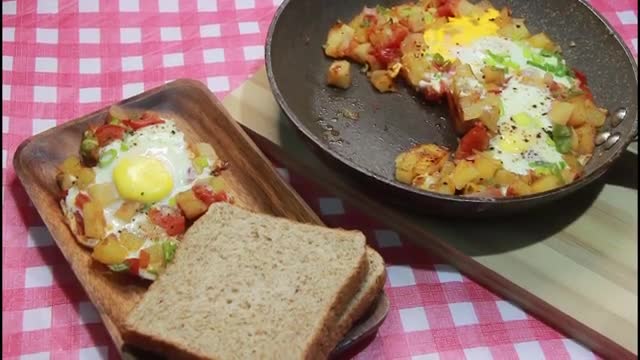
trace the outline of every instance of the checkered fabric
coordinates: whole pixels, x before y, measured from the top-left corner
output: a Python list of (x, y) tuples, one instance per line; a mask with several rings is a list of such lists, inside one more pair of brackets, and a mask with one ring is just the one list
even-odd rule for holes
[[(280, 0), (78, 0), (15, 0), (2, 2), (2, 206), (3, 210), (2, 259), (2, 315), (3, 359), (115, 359), (119, 356), (98, 316), (17, 179), (11, 165), (16, 148), (25, 138), (61, 123), (177, 78), (187, 77), (201, 80), (221, 98), (262, 66), (266, 31)], [(342, 200), (317, 188), (310, 180), (280, 168), (280, 172), (329, 225), (361, 229), (386, 260), (388, 276), (385, 290), (391, 301), (391, 311), (375, 338), (354, 351), (353, 356), (360, 359), (590, 359), (595, 357), (591, 352), (463, 276), (451, 266), (438, 262), (387, 227), (374, 221)], [(593, 0), (592, 4), (603, 13), (622, 35), (633, 52), (637, 53), (637, 2), (630, 0)]]

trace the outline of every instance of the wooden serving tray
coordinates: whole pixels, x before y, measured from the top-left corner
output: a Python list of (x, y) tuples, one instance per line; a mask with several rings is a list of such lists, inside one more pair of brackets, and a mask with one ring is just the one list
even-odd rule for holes
[(600, 181), (556, 203), (522, 214), (503, 218), (479, 220), (464, 220), (429, 216), (389, 205), (380, 194), (367, 194), (358, 183), (330, 167), (310, 150), (279, 108), (270, 90), (265, 70), (264, 68), (224, 99), (223, 103), (234, 118), (240, 121), (264, 152), (299, 174), (306, 174), (312, 179), (323, 179), (318, 184), (349, 200), (367, 214), (386, 224), (456, 267), (464, 274), (503, 297), (520, 305), (523, 309), (586, 345), (602, 356), (613, 359), (637, 358), (637, 284), (638, 184), (637, 155), (628, 151)]
[[(193, 80), (178, 80), (119, 103), (124, 109), (139, 110), (151, 110), (174, 119), (178, 127), (184, 132), (188, 142), (204, 141), (210, 143), (221, 157), (231, 163), (231, 169), (222, 173), (237, 197), (237, 204), (253, 211), (271, 214), (306, 223), (322, 224), (317, 216), (288, 184), (282, 180), (271, 164), (241, 128), (229, 115), (204, 85)], [(89, 252), (78, 244), (63, 220), (63, 216), (58, 204), (60, 192), (55, 180), (56, 166), (70, 155), (77, 154), (84, 130), (91, 124), (102, 124), (109, 108), (105, 108), (36, 135), (20, 145), (15, 154), (14, 165), (17, 174), (35, 206), (72, 269), (94, 304), (119, 350), (123, 352), (123, 343), (119, 329), (129, 312), (147, 289), (148, 283), (125, 274), (114, 273), (92, 260)], [(353, 328), (336, 348), (333, 355), (337, 355), (374, 333), (381, 324), (387, 314), (389, 303), (383, 291), (370, 312)]]

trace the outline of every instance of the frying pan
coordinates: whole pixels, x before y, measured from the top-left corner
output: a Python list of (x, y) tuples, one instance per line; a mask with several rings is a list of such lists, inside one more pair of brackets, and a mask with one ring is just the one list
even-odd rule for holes
[(495, 199), (445, 195), (419, 190), (394, 180), (394, 159), (401, 152), (416, 144), (435, 143), (456, 149), (457, 140), (445, 106), (429, 104), (407, 87), (400, 84), (398, 92), (381, 94), (370, 85), (365, 75), (358, 73), (359, 66), (351, 66), (353, 84), (347, 91), (326, 86), (325, 74), (332, 59), (325, 57), (321, 47), (331, 26), (338, 19), (348, 21), (366, 5), (372, 7), (379, 4), (387, 7), (407, 2), (400, 0), (285, 0), (276, 13), (269, 30), (266, 48), (267, 73), (275, 98), (287, 116), (303, 136), (321, 156), (338, 170), (353, 175), (372, 196), (383, 197), (388, 201), (429, 213), (467, 217), (509, 214), (560, 199), (601, 177), (637, 135), (637, 65), (632, 55), (608, 22), (588, 4), (579, 0), (492, 1), (495, 7), (509, 6), (515, 17), (525, 17), (531, 33), (545, 31), (564, 51), (564, 56), (569, 64), (585, 73), (597, 104), (609, 110), (610, 114), (597, 137), (597, 146), (582, 178), (566, 186), (546, 192), (527, 196)]

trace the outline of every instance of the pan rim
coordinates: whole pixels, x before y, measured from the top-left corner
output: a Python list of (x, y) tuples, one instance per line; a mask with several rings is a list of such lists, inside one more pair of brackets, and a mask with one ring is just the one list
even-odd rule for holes
[[(293, 0), (284, 0), (278, 8), (274, 15), (268, 30), (265, 49), (265, 58), (267, 77), (271, 87), (274, 97), (285, 114), (296, 127), (303, 134), (325, 153), (345, 166), (356, 171), (361, 175), (373, 179), (377, 182), (387, 186), (407, 192), (417, 196), (452, 202), (481, 205), (514, 204), (550, 198), (558, 194), (569, 194), (591, 183), (601, 177), (622, 154), (634, 140), (638, 133), (638, 116), (637, 111), (630, 130), (625, 136), (624, 140), (605, 162), (595, 169), (589, 174), (561, 187), (547, 191), (524, 196), (519, 196), (496, 198), (473, 196), (450, 195), (419, 189), (379, 175), (349, 159), (333, 150), (306, 127), (298, 118), (296, 114), (289, 106), (278, 85), (273, 72), (271, 43), (279, 20), (282, 14)], [(620, 35), (603, 15), (585, 0), (572, 0), (583, 6), (605, 26), (608, 31), (622, 48), (631, 66), (637, 88), (638, 80), (638, 72), (637, 61)]]

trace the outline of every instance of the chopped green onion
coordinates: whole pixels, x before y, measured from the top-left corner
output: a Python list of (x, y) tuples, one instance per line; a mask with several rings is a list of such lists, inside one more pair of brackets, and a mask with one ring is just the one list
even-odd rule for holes
[(96, 148), (99, 144), (97, 140), (93, 137), (89, 137), (82, 140), (81, 147), (81, 151), (84, 152), (89, 152)]
[(205, 167), (209, 166), (209, 161), (207, 157), (201, 156), (199, 156), (194, 159), (194, 162), (195, 168), (198, 174), (201, 174)]
[(435, 21), (433, 15), (429, 12), (424, 12), (424, 21), (426, 24), (430, 24), (434, 22)]
[(571, 149), (572, 142), (571, 139), (572, 134), (570, 129), (566, 126), (558, 124), (554, 124), (552, 132), (552, 137), (556, 147), (557, 151), (563, 154), (568, 153)]
[(117, 156), (117, 151), (114, 149), (110, 149), (101, 154), (98, 163), (99, 167), (105, 167), (109, 165), (114, 161)]
[(117, 125), (121, 123), (121, 120), (117, 118), (112, 115), (110, 115), (109, 124)]
[(168, 263), (172, 261), (175, 255), (176, 247), (177, 249), (177, 244), (171, 241), (166, 241), (162, 243), (163, 254), (165, 263)]
[(129, 148), (129, 147), (125, 142), (121, 142), (120, 150), (123, 151), (123, 152), (128, 150)]
[(128, 270), (130, 268), (124, 263), (120, 263), (122, 264), (116, 264), (108, 265), (108, 266), (112, 271), (116, 272), (120, 272)]
[(171, 197), (168, 201), (168, 205), (174, 207), (176, 206), (176, 197), (174, 196), (175, 197)]

